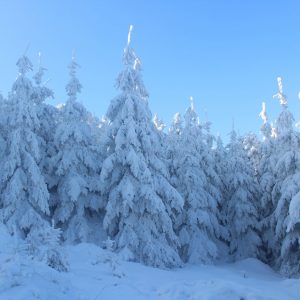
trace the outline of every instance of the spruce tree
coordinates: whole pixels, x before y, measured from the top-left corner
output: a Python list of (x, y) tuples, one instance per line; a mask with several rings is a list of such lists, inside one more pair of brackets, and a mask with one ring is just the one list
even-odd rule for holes
[(166, 154), (171, 181), (171, 182), (175, 188), (179, 185), (178, 178), (179, 164), (178, 157), (179, 157), (182, 150), (181, 147), (182, 141), (181, 137), (183, 129), (182, 119), (180, 113), (176, 113), (173, 118), (171, 126), (169, 129), (169, 131), (166, 142), (167, 142), (166, 150)]
[(274, 224), (272, 220), (273, 217), (274, 207), (272, 199), (272, 190), (274, 187), (276, 181), (274, 168), (276, 161), (276, 154), (274, 140), (272, 136), (272, 128), (268, 121), (268, 118), (266, 109), (266, 105), (263, 101), (262, 110), (259, 116), (263, 119), (263, 124), (261, 127), (261, 131), (263, 138), (260, 148), (260, 162), (259, 160), (257, 175), (261, 192), (260, 204), (260, 229), (262, 236), (263, 247), (262, 248), (261, 258), (266, 262), (270, 263), (273, 259), (274, 239)]
[(256, 175), (258, 171), (258, 167), (261, 157), (260, 148), (261, 150), (261, 144), (256, 134), (251, 132), (250, 132), (246, 134), (243, 139), (243, 144), (245, 149), (247, 153), (247, 155), (250, 160), (252, 166), (255, 172)]
[(78, 65), (73, 56), (69, 66), (70, 80), (66, 86), (66, 90), (68, 95), (68, 100), (61, 110), (61, 119), (56, 129), (53, 144), (54, 142), (55, 155), (51, 157), (52, 183), (50, 186), (55, 193), (54, 198), (51, 204), (54, 212), (53, 216), (56, 223), (62, 227), (64, 239), (71, 242), (89, 241), (96, 234), (97, 230), (92, 228), (89, 223), (90, 219), (97, 214), (97, 212), (102, 206), (99, 189), (98, 177), (100, 173), (101, 161), (101, 157), (98, 145), (96, 143), (96, 139), (88, 122), (89, 115), (85, 108), (77, 100), (77, 94), (81, 92), (81, 84), (76, 76), (76, 72)]
[[(7, 121), (6, 123), (7, 115), (7, 103), (0, 91), (0, 163), (1, 163), (3, 158), (6, 145), (5, 137), (7, 136)], [(0, 207), (1, 205), (1, 200), (0, 201)], [(1, 190), (1, 186), (0, 188)]]
[(181, 247), (181, 256), (185, 262), (198, 263), (212, 263), (218, 255), (218, 251), (216, 243), (220, 234), (219, 224), (217, 218), (217, 208), (220, 195), (215, 183), (216, 175), (213, 165), (210, 146), (207, 142), (200, 126), (197, 113), (194, 108), (193, 101), (191, 97), (191, 103), (185, 114), (185, 126), (181, 133), (181, 127), (179, 115), (176, 116), (172, 125), (171, 136), (174, 142), (170, 145), (174, 147), (173, 158), (174, 182), (177, 189), (185, 200), (184, 210), (181, 216), (178, 220), (180, 223), (176, 225), (179, 227)]
[(293, 126), (294, 122), (294, 118), (288, 107), (288, 102), (287, 98), (283, 93), (281, 78), (278, 78), (278, 92), (275, 96), (280, 102), (282, 110), (276, 122), (276, 140), (275, 149), (277, 157), (274, 170), (276, 181), (272, 191), (272, 201), (275, 208), (272, 220), (273, 222), (275, 241), (274, 249), (275, 257), (275, 264), (284, 275), (294, 275), (300, 272), (299, 259), (300, 259), (299, 236), (300, 238), (298, 201), (300, 192), (300, 157), (299, 153), (300, 141), (299, 133), (294, 130)]
[(231, 137), (230, 142), (227, 147), (229, 162), (228, 160), (227, 171), (225, 175), (227, 179), (227, 193), (225, 202), (223, 206), (223, 213), (225, 217), (225, 223), (229, 231), (230, 236), (229, 243), (229, 249), (231, 257), (235, 259), (242, 259), (250, 257), (258, 257), (259, 253), (259, 249), (261, 242), (258, 232), (258, 227), (259, 215), (258, 211), (259, 207), (259, 202), (258, 202), (260, 190), (252, 166), (242, 143), (242, 139), (238, 138), (234, 129), (231, 133)]
[(214, 157), (213, 155), (214, 166), (215, 172), (218, 179), (218, 188), (220, 195), (220, 199), (218, 203), (217, 216), (219, 224), (220, 232), (220, 237), (218, 243), (219, 251), (221, 260), (227, 260), (229, 251), (228, 245), (230, 238), (229, 231), (226, 224), (226, 215), (224, 212), (227, 197), (228, 193), (227, 189), (228, 185), (228, 179), (226, 175), (228, 171), (229, 154), (226, 149), (220, 136), (216, 137), (216, 146), (213, 151)]
[[(47, 69), (42, 66), (41, 59), (41, 53), (39, 53), (38, 69), (36, 73), (33, 78), (34, 78), (35, 85), (33, 87), (33, 92), (32, 96), (36, 109), (37, 116), (41, 125), (35, 129), (36, 134), (40, 137), (40, 149), (41, 155), (40, 168), (44, 176), (48, 186), (51, 186), (51, 178), (49, 162), (50, 157), (54, 154), (53, 143), (53, 139), (58, 119), (58, 111), (56, 107), (45, 102), (48, 99), (54, 99), (54, 93), (51, 89), (47, 87), (45, 82), (43, 82), (43, 79), (45, 72)], [(52, 199), (50, 192), (50, 203)]]
[(1, 182), (1, 197), (2, 203), (0, 211), (0, 218), (7, 226), (11, 234), (15, 234), (20, 237), (29, 239), (34, 238), (51, 225), (47, 220), (50, 213), (48, 201), (49, 195), (45, 181), (40, 169), (39, 164), (41, 158), (40, 143), (41, 137), (36, 135), (35, 130), (41, 126), (37, 115), (36, 108), (33, 98), (33, 94), (34, 90), (31, 82), (26, 76), (27, 72), (32, 71), (32, 65), (28, 57), (24, 55), (17, 61), (17, 65), (19, 73), (8, 99), (7, 118), (7, 143), (2, 163)]
[(178, 193), (172, 186), (168, 179), (169, 175), (166, 167), (161, 158), (161, 150), (158, 133), (154, 126), (148, 104), (148, 94), (144, 86), (141, 73), (141, 62), (131, 47), (130, 42), (132, 26), (130, 28), (127, 45), (124, 50), (123, 59), (124, 68), (117, 78), (117, 87), (120, 91), (119, 95), (111, 101), (107, 114), (110, 123), (107, 133), (107, 142), (108, 156), (104, 162), (101, 174), (102, 193), (106, 203), (106, 212), (104, 220), (104, 226), (109, 236), (115, 243), (115, 250), (122, 253), (129, 259), (158, 267), (170, 267), (180, 265), (180, 259), (177, 251), (178, 243), (178, 238), (173, 228), (173, 221), (181, 211), (182, 205), (182, 199)]

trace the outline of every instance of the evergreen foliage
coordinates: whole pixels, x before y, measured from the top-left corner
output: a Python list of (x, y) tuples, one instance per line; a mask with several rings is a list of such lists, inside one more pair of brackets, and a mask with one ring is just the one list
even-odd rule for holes
[[(25, 54), (17, 61), (18, 75), (9, 94), (5, 96), (0, 95), (0, 225), (24, 245), (29, 256), (44, 262), (58, 271), (67, 271), (68, 265), (63, 253), (62, 243), (90, 242), (105, 246), (111, 251), (109, 261), (114, 261), (118, 256), (160, 268), (178, 267), (183, 263), (199, 263), (210, 264), (222, 260), (230, 261), (253, 257), (258, 257), (286, 276), (300, 276), (300, 136), (283, 90), (282, 79), (277, 78), (278, 90), (274, 98), (278, 99), (282, 109), (274, 125), (269, 123), (265, 102), (260, 115), (263, 121), (261, 129), (262, 139), (252, 133), (240, 137), (233, 129), (228, 145), (223, 145), (221, 138), (212, 135), (210, 121), (200, 122), (193, 100), (184, 114), (176, 113), (169, 130), (156, 114), (153, 118), (149, 106), (149, 96), (143, 81), (141, 62), (131, 46), (131, 26), (123, 56), (123, 69), (117, 77), (116, 86), (119, 93), (111, 102), (105, 116), (101, 120), (94, 116), (77, 100), (82, 88), (77, 76), (78, 65), (74, 56), (69, 67), (70, 79), (66, 86), (67, 99), (65, 103), (56, 107), (46, 102), (54, 97), (54, 92), (42, 81), (46, 69), (42, 66), (40, 55), (38, 68), (32, 79), (28, 76), (34, 67)], [(111, 263), (114, 272), (116, 263)]]

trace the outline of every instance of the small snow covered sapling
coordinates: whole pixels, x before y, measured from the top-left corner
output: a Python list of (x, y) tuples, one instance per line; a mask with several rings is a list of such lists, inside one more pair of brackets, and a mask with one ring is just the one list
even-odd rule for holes
[(67, 272), (69, 268), (67, 259), (62, 247), (60, 245), (61, 234), (61, 230), (54, 227), (54, 222), (52, 219), (52, 226), (47, 227), (39, 230), (34, 235), (30, 235), (27, 239), (27, 249), (28, 253), (33, 259), (37, 259), (46, 263), (50, 267), (60, 272)]
[(111, 273), (115, 277), (121, 278), (125, 276), (124, 272), (120, 269), (121, 265), (120, 262), (118, 258), (118, 255), (113, 252), (115, 248), (115, 242), (109, 238), (107, 240), (103, 242), (103, 247), (104, 251), (99, 254), (96, 260), (92, 262), (93, 265), (97, 265), (101, 263), (107, 264)]

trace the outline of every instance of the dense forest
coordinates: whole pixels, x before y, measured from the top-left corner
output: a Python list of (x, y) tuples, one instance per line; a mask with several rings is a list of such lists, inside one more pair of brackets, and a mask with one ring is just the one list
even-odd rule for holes
[(42, 80), (46, 69), (41, 64), (33, 73), (33, 66), (26, 54), (17, 61), (17, 77), (8, 95), (0, 96), (0, 221), (16, 239), (25, 241), (25, 252), (35, 259), (45, 261), (49, 266), (62, 271), (68, 270), (63, 251), (63, 245), (84, 242), (94, 243), (103, 247), (108, 247), (129, 260), (160, 268), (180, 267), (185, 263), (212, 264), (221, 261), (234, 261), (246, 258), (258, 258), (287, 276), (297, 276), (300, 272), (300, 135), (288, 106), (288, 101), (283, 92), (282, 80), (278, 77), (278, 99), (282, 109), (274, 124), (269, 123), (265, 103), (260, 115), (262, 119), (262, 140), (254, 134), (239, 136), (233, 127), (228, 144), (223, 144), (221, 138), (213, 135), (210, 130), (210, 121), (200, 122), (192, 99), (184, 114), (176, 113), (169, 129), (157, 116), (153, 117), (148, 105), (148, 94), (142, 79), (141, 62), (131, 46), (130, 33), (123, 55), (123, 69), (117, 77), (116, 84), (118, 94), (111, 102), (105, 117), (100, 119), (88, 112), (78, 100), (82, 87), (76, 73), (78, 65), (74, 56), (69, 66), (70, 79), (66, 86), (66, 103), (56, 107), (47, 103), (55, 94)]

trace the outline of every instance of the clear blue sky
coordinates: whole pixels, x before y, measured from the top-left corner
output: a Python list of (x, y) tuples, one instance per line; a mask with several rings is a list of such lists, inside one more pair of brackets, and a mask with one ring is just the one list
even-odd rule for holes
[(48, 68), (47, 78), (51, 79), (48, 85), (54, 89), (56, 98), (52, 103), (64, 102), (66, 98), (64, 88), (68, 79), (67, 66), (70, 60), (72, 49), (76, 49), (77, 59), (81, 66), (78, 76), (84, 87), (81, 99), (88, 109), (99, 116), (105, 113), (110, 100), (116, 95), (114, 84), (117, 75), (121, 68), (121, 59), (123, 48), (126, 43), (129, 24), (134, 24), (133, 45), (143, 64), (145, 83), (150, 94), (150, 105), (152, 112), (158, 112), (168, 125), (175, 111), (185, 112), (190, 94), (194, 96), (196, 107), (202, 119), (206, 109), (209, 118), (213, 123), (213, 133), (220, 132), (223, 137), (230, 131), (233, 117), (241, 134), (249, 131), (258, 132), (261, 124), (258, 116), (262, 100), (266, 101), (270, 119), (274, 120), (279, 110), (279, 105), (271, 96), (276, 93), (276, 76), (283, 76), (284, 90), (290, 101), (290, 106), (298, 121), (300, 117), (300, 100), (296, 99), (300, 88), (300, 1), (278, 0), (254, 0), (248, 1), (226, 0), (180, 0), (158, 0), (56, 1), (30, 1), (0, 0), (0, 91), (6, 94), (16, 76), (15, 62), (30, 42), (28, 54), (36, 66), (38, 50), (42, 52), (44, 66)]

